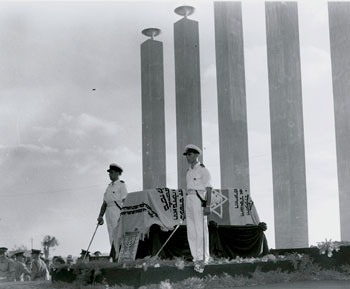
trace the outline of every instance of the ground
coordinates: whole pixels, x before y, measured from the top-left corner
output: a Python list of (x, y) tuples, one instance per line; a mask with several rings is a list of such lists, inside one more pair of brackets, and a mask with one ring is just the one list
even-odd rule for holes
[[(350, 282), (347, 280), (329, 280), (325, 281), (304, 281), (283, 283), (262, 285), (241, 287), (234, 287), (236, 289), (350, 289)], [(54, 285), (50, 282), (19, 282), (15, 283), (11, 282), (12, 283), (0, 283), (0, 289), (46, 289), (50, 288), (55, 289), (79, 289), (71, 285), (67, 284), (67, 288), (64, 284)], [(83, 286), (79, 288), (83, 289), (100, 289), (107, 288), (101, 285), (99, 286)], [(220, 287), (220, 289), (231, 289), (232, 287)], [(123, 287), (113, 287), (113, 286), (108, 289), (121, 288)], [(145, 285), (143, 288), (144, 289), (148, 288)], [(212, 287), (209, 289), (217, 289)]]

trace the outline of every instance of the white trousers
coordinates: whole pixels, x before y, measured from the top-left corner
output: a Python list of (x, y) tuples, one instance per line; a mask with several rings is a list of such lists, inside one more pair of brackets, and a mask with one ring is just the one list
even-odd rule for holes
[(113, 242), (113, 231), (117, 226), (120, 215), (120, 211), (118, 207), (114, 204), (110, 206), (107, 206), (106, 212), (105, 214), (108, 232), (109, 236), (110, 243), (112, 246)]
[[(210, 257), (209, 252), (209, 236), (207, 218), (203, 213), (203, 209), (201, 206), (201, 202), (196, 194), (191, 194), (186, 197), (186, 213), (187, 235), (188, 241), (190, 248), (191, 253), (194, 262), (201, 261), (208, 262)], [(200, 196), (204, 198), (204, 193), (199, 191)]]

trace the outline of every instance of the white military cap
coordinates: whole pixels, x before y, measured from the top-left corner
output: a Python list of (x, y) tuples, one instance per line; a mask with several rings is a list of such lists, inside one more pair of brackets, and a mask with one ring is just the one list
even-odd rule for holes
[(108, 170), (107, 171), (107, 172), (114, 171), (121, 172), (119, 173), (123, 172), (123, 171), (122, 167), (118, 165), (115, 163), (111, 163)]
[(184, 151), (183, 155), (187, 155), (187, 153), (191, 152), (198, 153), (200, 156), (202, 153), (202, 152), (200, 148), (195, 145), (191, 144), (189, 144), (185, 146), (185, 153)]

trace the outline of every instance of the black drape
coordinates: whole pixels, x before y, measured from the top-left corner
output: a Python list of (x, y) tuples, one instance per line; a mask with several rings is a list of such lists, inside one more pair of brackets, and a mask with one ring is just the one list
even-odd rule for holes
[[(264, 230), (266, 230), (266, 223), (261, 223), (257, 226), (253, 225), (245, 226), (218, 226), (214, 223), (210, 221), (209, 228), (210, 252), (212, 256), (228, 258), (235, 258), (236, 256), (245, 257), (256, 257), (262, 255), (267, 254), (268, 248)], [(188, 260), (192, 259), (187, 238), (187, 233), (186, 226), (180, 226), (178, 229), (162, 250), (159, 256), (164, 259), (170, 259), (174, 257), (183, 257)], [(150, 230), (149, 237), (143, 241), (140, 241), (137, 253), (135, 258), (143, 258), (147, 256), (154, 256), (165, 242), (170, 235), (172, 231), (163, 232), (158, 225), (153, 225)]]

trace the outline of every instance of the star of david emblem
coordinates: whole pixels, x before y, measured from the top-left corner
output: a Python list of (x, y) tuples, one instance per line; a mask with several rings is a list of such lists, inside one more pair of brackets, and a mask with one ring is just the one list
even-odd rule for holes
[(223, 213), (223, 204), (227, 202), (228, 200), (229, 199), (218, 190), (213, 190), (212, 193), (212, 197), (213, 201), (212, 201), (210, 206), (211, 210), (211, 212), (215, 214), (222, 219)]

